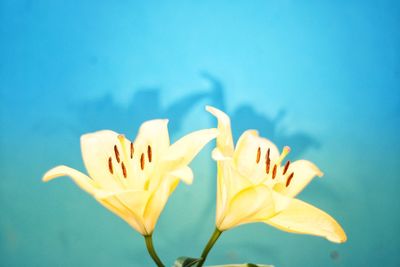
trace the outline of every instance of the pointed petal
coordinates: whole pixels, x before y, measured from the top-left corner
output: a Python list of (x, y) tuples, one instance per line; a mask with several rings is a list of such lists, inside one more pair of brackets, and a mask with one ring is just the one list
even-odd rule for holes
[(117, 200), (113, 199), (106, 199), (102, 200), (98, 200), (100, 204), (101, 204), (110, 211), (122, 219), (126, 222), (142, 235), (146, 235), (148, 234), (141, 219), (138, 215), (134, 214), (125, 213), (121, 208), (121, 204)]
[(143, 235), (149, 234), (145, 227), (143, 218), (142, 214), (149, 198), (149, 193), (145, 191), (131, 190), (126, 191), (116, 192), (111, 192), (103, 194), (96, 195), (96, 199), (104, 206), (118, 216), (124, 220), (140, 233)]
[(259, 185), (246, 188), (241, 191), (233, 197), (229, 204), (228, 210), (226, 211), (225, 215), (221, 221), (217, 223), (218, 229), (222, 230), (226, 230), (245, 223), (255, 222), (262, 221), (271, 216), (275, 213), (274, 205), (271, 190), (264, 185)]
[(65, 166), (61, 165), (54, 168), (53, 168), (47, 172), (45, 174), (42, 179), (45, 182), (49, 181), (58, 177), (67, 176), (68, 176), (82, 189), (88, 193), (92, 195), (96, 194), (97, 193), (99, 189), (99, 185), (94, 181), (86, 175), (72, 168)]
[(135, 149), (140, 153), (144, 153), (147, 157), (148, 145), (150, 145), (152, 150), (152, 162), (158, 160), (162, 155), (166, 151), (170, 144), (168, 129), (168, 119), (156, 119), (154, 120), (146, 121), (140, 126), (138, 134), (135, 140)]
[[(265, 170), (266, 155), (269, 148), (269, 157), (271, 161), (271, 168), (276, 160), (278, 159), (280, 154), (276, 146), (272, 142), (265, 138), (259, 136), (257, 131), (253, 130), (246, 130), (240, 137), (237, 143), (234, 154), (234, 159), (239, 171), (241, 172), (241, 174), (252, 179), (254, 183), (258, 183), (261, 180), (266, 177), (266, 168)], [(258, 156), (257, 156), (259, 150), (260, 154), (259, 160), (257, 160)]]
[(289, 207), (277, 215), (265, 221), (267, 223), (284, 231), (296, 233), (315, 235), (324, 237), (333, 242), (340, 243), (345, 242), (347, 238), (345, 232), (337, 222), (329, 215), (323, 211), (311, 205), (297, 199), (293, 199)]
[[(109, 130), (104, 130), (87, 134), (81, 136), (81, 146), (83, 161), (90, 176), (96, 181), (101, 184), (103, 188), (106, 188), (111, 191), (116, 191), (120, 190), (122, 186), (121, 169), (116, 159), (114, 148), (116, 146), (121, 158), (122, 156), (122, 148), (118, 139), (119, 134)], [(113, 170), (114, 174), (111, 173), (109, 169), (109, 158), (111, 157), (113, 164)]]
[[(284, 179), (285, 179), (293, 172), (294, 174), (293, 178), (291, 179), (290, 183), (287, 187), (282, 185), (280, 193), (289, 197), (294, 197), (303, 190), (303, 188), (316, 176), (320, 177), (324, 175), (323, 174), (316, 165), (309, 161), (305, 160), (299, 160), (290, 164), (289, 168)], [(284, 180), (283, 183), (284, 184), (287, 182)]]
[(278, 213), (284, 210), (289, 206), (293, 199), (293, 198), (288, 197), (281, 194), (273, 190), (272, 191), (272, 195), (274, 203), (275, 211), (277, 213)]
[(189, 164), (193, 159), (208, 142), (215, 138), (218, 134), (218, 130), (213, 128), (211, 129), (205, 129), (196, 131), (189, 134), (183, 137), (170, 146), (165, 155), (163, 159), (167, 165), (171, 165), (169, 169), (178, 168)]
[(212, 151), (212, 158), (216, 161), (230, 160), (233, 158), (231, 157), (225, 156), (219, 148), (214, 148)]
[(177, 169), (169, 173), (169, 176), (180, 179), (181, 180), (187, 184), (192, 184), (193, 180), (193, 173), (191, 168), (187, 166), (184, 166), (184, 167)]
[(238, 172), (233, 164), (233, 161), (230, 157), (226, 160), (217, 161), (217, 213), (216, 220), (217, 222), (221, 220), (228, 207), (228, 205), (232, 198), (238, 193), (245, 188), (252, 186), (252, 183)]
[(128, 209), (134, 212), (139, 215), (143, 215), (144, 209), (147, 203), (150, 196), (150, 194), (148, 191), (140, 190), (124, 190), (126, 191), (110, 192), (105, 192), (98, 194), (95, 195), (96, 199), (101, 200), (103, 200), (113, 198), (118, 198), (122, 203), (122, 205), (126, 206)]
[(177, 185), (179, 181), (178, 179), (171, 179), (167, 178), (163, 180), (156, 190), (153, 191), (145, 208), (143, 218), (144, 216), (144, 222), (147, 230), (150, 235), (153, 231), (160, 215), (164, 207), (168, 200), (169, 196), (173, 191)]
[(220, 110), (216, 108), (210, 106), (206, 106), (206, 110), (216, 117), (218, 121), (218, 129), (220, 133), (217, 138), (217, 146), (220, 151), (223, 155), (231, 157), (233, 154), (234, 148), (232, 136), (230, 120), (229, 116)]

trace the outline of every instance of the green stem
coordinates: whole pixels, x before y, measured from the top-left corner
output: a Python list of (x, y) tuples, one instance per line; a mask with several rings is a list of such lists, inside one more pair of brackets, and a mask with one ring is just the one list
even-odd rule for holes
[(150, 255), (158, 267), (165, 267), (164, 265), (158, 256), (154, 248), (152, 239), (152, 235), (146, 235), (144, 236), (147, 249)]
[(198, 265), (197, 267), (199, 267), (203, 266), (204, 262), (205, 262), (209, 252), (216, 242), (222, 233), (223, 232), (218, 229), (219, 228), (215, 228), (215, 230), (209, 240), (201, 255), (201, 260)]

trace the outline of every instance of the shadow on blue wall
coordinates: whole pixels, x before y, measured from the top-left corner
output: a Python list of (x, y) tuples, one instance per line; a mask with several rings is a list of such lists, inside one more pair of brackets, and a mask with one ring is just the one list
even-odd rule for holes
[[(171, 136), (182, 129), (182, 125), (187, 114), (198, 105), (204, 102), (219, 108), (231, 115), (233, 135), (236, 141), (242, 132), (248, 129), (257, 129), (261, 135), (266, 137), (281, 147), (288, 145), (294, 148), (291, 153), (292, 157), (296, 158), (311, 148), (319, 149), (321, 143), (314, 137), (306, 132), (300, 131), (289, 134), (280, 126), (288, 111), (282, 108), (274, 118), (256, 111), (251, 104), (241, 104), (232, 111), (226, 109), (225, 96), (226, 89), (224, 87), (222, 82), (210, 73), (204, 72), (200, 74), (210, 83), (210, 89), (192, 93), (174, 101), (167, 106), (163, 106), (161, 102), (161, 97), (162, 89), (158, 88), (144, 88), (137, 91), (131, 98), (127, 106), (122, 106), (114, 101), (112, 95), (106, 95), (99, 99), (76, 104), (72, 108), (75, 114), (77, 121), (74, 128), (78, 129), (79, 133), (84, 133), (99, 130), (105, 127), (123, 133), (135, 133), (142, 122), (146, 120), (157, 118), (167, 118), (170, 120), (169, 125)], [(210, 119), (214, 125), (215, 123), (214, 119)], [(194, 90), (186, 90), (190, 93)]]

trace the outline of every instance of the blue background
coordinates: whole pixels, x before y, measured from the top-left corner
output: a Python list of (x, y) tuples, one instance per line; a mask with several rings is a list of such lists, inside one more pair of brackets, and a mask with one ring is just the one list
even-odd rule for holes
[[(327, 211), (341, 223), (348, 235), (348, 243), (338, 245), (321, 238), (286, 233), (262, 224), (245, 225), (224, 233), (210, 255), (208, 264), (251, 262), (268, 263), (283, 266), (400, 266), (400, 229), (399, 200), (400, 130), (400, 6), (397, 1), (161, 1), (2, 1), (0, 8), (0, 266), (152, 266), (141, 237), (125, 223), (102, 207), (66, 177), (45, 185), (40, 180), (44, 172), (55, 165), (64, 164), (84, 171), (79, 144), (80, 134), (103, 129), (113, 129), (133, 138), (140, 123), (151, 118), (170, 118), (170, 129), (173, 140), (193, 130), (216, 126), (214, 119), (203, 110), (208, 103), (224, 109), (231, 117), (236, 138), (244, 129), (255, 128), (281, 146), (292, 146), (291, 157), (312, 159), (325, 173), (324, 178), (314, 180), (299, 197)], [(180, 185), (171, 198), (158, 223), (154, 238), (159, 255), (169, 266), (178, 255), (198, 256), (213, 229), (215, 209), (215, 164), (209, 157), (213, 144), (209, 144), (191, 165), (196, 173), (193, 186)]]

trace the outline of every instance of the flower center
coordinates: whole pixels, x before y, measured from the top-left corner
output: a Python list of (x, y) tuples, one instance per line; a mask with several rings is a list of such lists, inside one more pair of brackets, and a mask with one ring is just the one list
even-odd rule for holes
[[(127, 163), (123, 161), (125, 160), (126, 161), (133, 158), (135, 151), (134, 143), (130, 141), (129, 150), (129, 155), (127, 152), (125, 148), (125, 138), (123, 135), (119, 135), (118, 138), (121, 144), (123, 154), (121, 155), (117, 145), (115, 144), (113, 148), (114, 155), (109, 157), (107, 163), (109, 172), (114, 175), (115, 171), (115, 167), (113, 164), (113, 160), (115, 160), (120, 166), (122, 174), (124, 178), (127, 178), (128, 174)], [(139, 165), (142, 172), (145, 168), (145, 153), (141, 153), (141, 155), (139, 159)], [(149, 164), (153, 159), (152, 147), (148, 144), (146, 153), (148, 160)]]
[[(286, 145), (283, 149), (281, 154), (279, 158), (277, 159), (272, 168), (271, 178), (274, 180), (277, 176), (278, 172), (278, 168), (285, 157), (289, 154), (290, 150), (291, 149), (287, 146)], [(270, 152), (270, 148), (268, 148), (265, 157), (265, 171), (268, 177), (269, 173), (270, 175), (271, 165)], [(285, 164), (282, 171), (282, 176), (286, 176), (288, 169), (290, 165), (290, 160), (287, 160)], [(286, 182), (285, 184), (287, 188), (290, 184), (294, 176), (294, 172), (291, 172), (286, 178)], [(261, 151), (261, 147), (257, 147), (256, 158), (256, 164), (260, 164)]]

